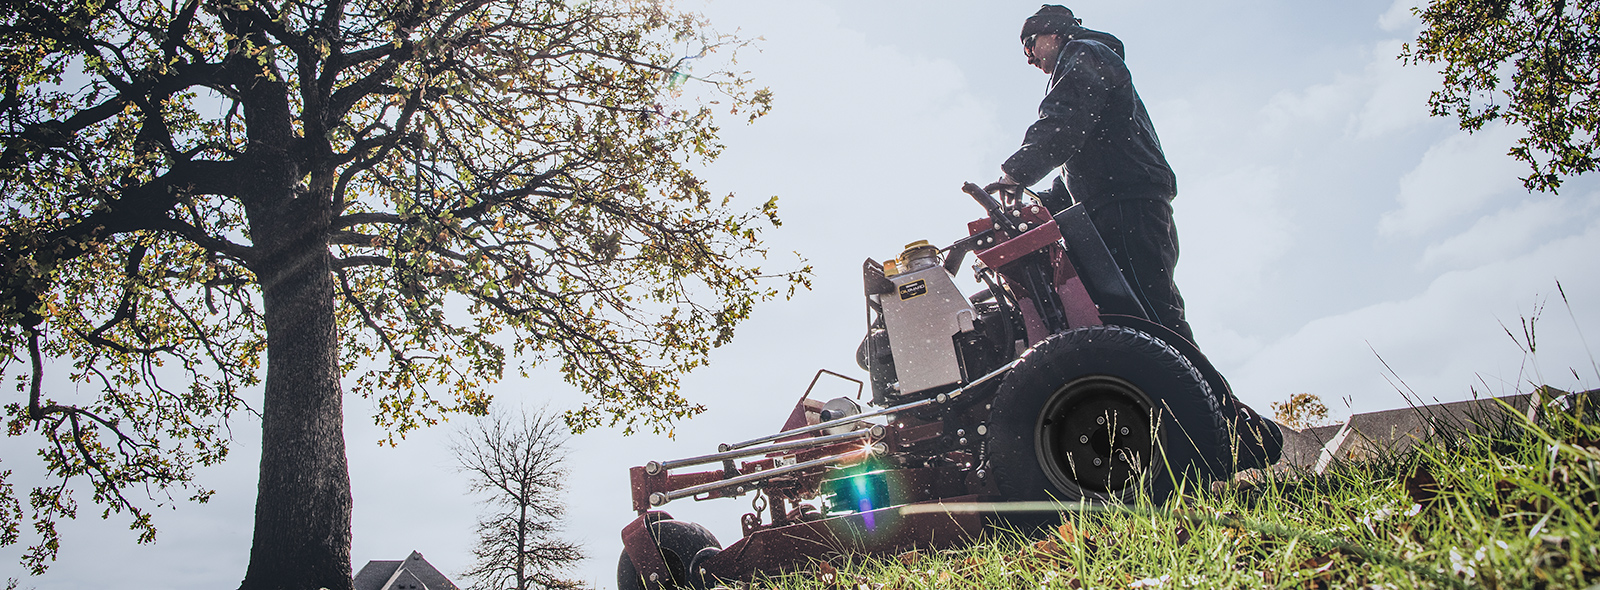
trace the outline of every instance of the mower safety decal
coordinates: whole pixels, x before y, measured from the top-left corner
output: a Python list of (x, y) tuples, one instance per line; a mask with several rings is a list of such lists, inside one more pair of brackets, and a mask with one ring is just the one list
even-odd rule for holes
[(903, 301), (923, 295), (927, 292), (927, 286), (925, 280), (920, 279), (915, 281), (901, 285), (898, 289), (899, 298)]

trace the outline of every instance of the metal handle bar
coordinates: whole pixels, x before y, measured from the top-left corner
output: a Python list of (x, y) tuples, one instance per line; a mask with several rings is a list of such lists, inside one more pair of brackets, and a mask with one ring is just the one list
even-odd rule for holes
[(649, 501), (652, 506), (660, 506), (672, 500), (742, 485), (812, 468), (859, 459), (864, 460), (875, 452), (883, 452), (875, 448), (880, 444), (841, 454), (822, 458), (761, 472), (757, 472), (728, 479), (671, 491), (666, 493), (654, 492), (649, 497)]
[(817, 446), (822, 446), (859, 438), (869, 437), (875, 440), (883, 437), (886, 431), (882, 425), (874, 425), (870, 428), (832, 435), (782, 443), (756, 448), (742, 449), (683, 459), (664, 461), (650, 461), (644, 467), (647, 474), (655, 475), (665, 470), (694, 465), (704, 464), (780, 451)]
[(1027, 356), (1023, 355), (987, 374), (956, 390), (914, 402), (850, 416), (790, 430), (730, 445), (720, 445), (719, 451), (729, 451), (802, 434), (806, 434), (820, 430), (857, 422), (865, 419), (914, 409), (938, 403), (943, 403), (1013, 368)]

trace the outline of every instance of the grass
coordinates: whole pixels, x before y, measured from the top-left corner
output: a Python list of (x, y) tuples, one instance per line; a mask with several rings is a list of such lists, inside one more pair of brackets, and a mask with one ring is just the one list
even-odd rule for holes
[(811, 570), (763, 580), (751, 587), (792, 590), (819, 589), (915, 590), (941, 588), (1395, 588), (1600, 589), (1600, 430), (1592, 412), (1547, 411), (1537, 424), (1521, 418), (1487, 434), (1461, 433), (1433, 438), (1400, 455), (1336, 465), (1323, 474), (1273, 475), (1182, 495), (1162, 506), (1092, 507), (1063, 513), (1063, 523), (1050, 532), (1029, 536), (1003, 530), (962, 549), (914, 552), (888, 557), (840, 556)]

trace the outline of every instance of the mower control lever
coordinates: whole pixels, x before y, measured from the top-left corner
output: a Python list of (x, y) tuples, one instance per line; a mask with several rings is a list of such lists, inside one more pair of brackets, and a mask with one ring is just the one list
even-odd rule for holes
[(975, 184), (967, 181), (961, 189), (974, 198), (987, 212), (997, 226), (1007, 231), (1010, 235), (1015, 236), (1021, 233), (1011, 218), (1005, 214), (1003, 207), (994, 197)]

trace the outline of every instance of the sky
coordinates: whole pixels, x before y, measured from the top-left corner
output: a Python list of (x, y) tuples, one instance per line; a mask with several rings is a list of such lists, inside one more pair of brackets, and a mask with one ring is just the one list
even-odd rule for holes
[[(1198, 343), (1246, 402), (1262, 411), (1300, 391), (1320, 395), (1337, 417), (1425, 402), (1514, 393), (1543, 382), (1566, 390), (1593, 389), (1600, 377), (1591, 348), (1600, 344), (1600, 177), (1571, 179), (1558, 195), (1526, 193), (1519, 181), (1525, 166), (1505, 155), (1518, 131), (1497, 126), (1466, 135), (1449, 119), (1429, 117), (1426, 98), (1440, 76), (1427, 66), (1405, 66), (1395, 58), (1420, 25), (1409, 12), (1416, 0), (1283, 1), (1085, 0), (1069, 4), (1088, 27), (1113, 33), (1126, 43), (1128, 64), (1180, 183), (1174, 206), (1182, 252), (1176, 275)], [(859, 269), (863, 258), (885, 259), (917, 239), (948, 245), (983, 213), (958, 189), (963, 181), (991, 182), (1035, 115), (1047, 78), (1026, 64), (1016, 39), (1022, 20), (1038, 8), (1037, 1), (788, 0), (781, 2), (723, 0), (679, 5), (702, 12), (718, 30), (760, 39), (734, 65), (775, 93), (773, 112), (752, 125), (726, 121), (726, 153), (703, 173), (712, 191), (734, 193), (751, 208), (778, 195), (783, 226), (767, 232), (771, 269), (815, 266), (815, 288), (759, 307), (734, 340), (683, 381), (685, 394), (710, 410), (663, 436), (598, 429), (570, 439), (567, 535), (589, 553), (574, 575), (600, 588), (613, 588), (621, 527), (631, 520), (626, 469), (644, 462), (709, 453), (719, 444), (775, 432), (818, 368), (863, 377), (852, 357), (865, 328)], [(199, 471), (200, 483), (218, 490), (211, 503), (156, 510), (157, 542), (139, 546), (121, 514), (104, 520), (88, 505), (62, 531), (61, 557), (44, 577), (28, 578), (16, 564), (17, 546), (0, 550), (0, 577), (19, 577), (24, 588), (218, 589), (238, 585), (248, 561), (260, 424), (246, 419), (233, 423), (236, 442), (229, 462)], [(348, 398), (346, 426), (354, 499), (354, 566), (419, 551), (449, 576), (468, 569), (477, 504), (454, 467), (446, 443), (461, 420), (414, 434), (395, 448), (379, 447), (370, 401)], [(554, 411), (575, 408), (584, 396), (546, 371), (494, 388), (499, 404)], [(726, 545), (738, 539), (745, 499), (665, 505), (676, 518), (702, 522)], [(21, 457), (5, 461), (20, 489), (37, 473)], [(814, 397), (853, 394), (854, 385), (825, 378)], [(1535, 322), (1534, 355), (1521, 335), (1527, 321)], [(965, 273), (957, 281), (970, 292), (978, 288)]]

